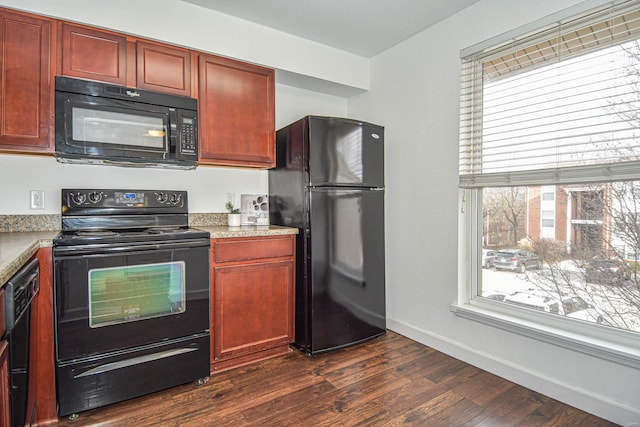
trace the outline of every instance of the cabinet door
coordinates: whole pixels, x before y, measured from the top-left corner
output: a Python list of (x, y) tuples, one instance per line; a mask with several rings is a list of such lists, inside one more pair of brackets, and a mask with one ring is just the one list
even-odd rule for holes
[(11, 427), (10, 399), (9, 392), (10, 383), (9, 358), (7, 341), (0, 341), (0, 427)]
[(185, 49), (152, 43), (138, 41), (136, 45), (137, 65), (137, 87), (143, 89), (151, 90), (185, 96), (191, 96), (191, 52)]
[(52, 139), (50, 138), (51, 116), (51, 91), (50, 54), (51, 20), (7, 11), (0, 9), (1, 28), (0, 41), (1, 74), (0, 95), (2, 106), (0, 110), (0, 148), (15, 151), (53, 151)]
[(62, 23), (61, 27), (62, 73), (67, 76), (97, 80), (122, 85), (127, 85), (127, 40), (125, 36), (67, 23)]
[(293, 336), (293, 297), (293, 261), (272, 262), (218, 267), (214, 268), (214, 356), (216, 360), (230, 357), (234, 357), (288, 344)]
[[(32, 302), (31, 315), (31, 328), (30, 355), (33, 375), (29, 375), (29, 398), (35, 400), (37, 411), (36, 425), (47, 425), (57, 421), (57, 405), (55, 381), (54, 342), (53, 332), (54, 328), (52, 247), (46, 247), (38, 249), (37, 256), (40, 263), (40, 290)], [(30, 399), (28, 407), (34, 407)]]
[(275, 166), (274, 70), (210, 55), (201, 55), (199, 61), (199, 75), (200, 147), (199, 164), (234, 165), (267, 168)]
[[(10, 399), (9, 395), (10, 389), (10, 373), (8, 363), (8, 345), (7, 341), (0, 341), (0, 427), (9, 427), (11, 424)], [(0, 292), (0, 337), (5, 333), (5, 313), (4, 309), (5, 305), (5, 301), (4, 288)]]

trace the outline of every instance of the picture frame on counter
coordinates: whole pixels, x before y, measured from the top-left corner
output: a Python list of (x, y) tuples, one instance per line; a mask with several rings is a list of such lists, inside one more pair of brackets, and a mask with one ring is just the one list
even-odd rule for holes
[(264, 194), (241, 194), (241, 207), (242, 225), (269, 225), (269, 208), (268, 195)]

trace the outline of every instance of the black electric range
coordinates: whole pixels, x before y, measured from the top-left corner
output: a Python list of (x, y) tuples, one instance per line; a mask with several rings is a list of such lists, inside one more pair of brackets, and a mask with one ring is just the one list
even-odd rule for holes
[(188, 226), (187, 191), (62, 189), (62, 232), (54, 239), (53, 256), (54, 272), (55, 348), (58, 414), (74, 417), (79, 412), (136, 397), (192, 381), (202, 385), (210, 373), (209, 233)]

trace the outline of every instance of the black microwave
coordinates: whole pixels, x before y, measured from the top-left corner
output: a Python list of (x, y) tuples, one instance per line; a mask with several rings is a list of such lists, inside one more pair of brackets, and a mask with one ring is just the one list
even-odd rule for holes
[(58, 161), (65, 163), (88, 163), (127, 166), (191, 169), (196, 168), (198, 149), (197, 126), (197, 100), (191, 98), (66, 77), (55, 76), (55, 154)]

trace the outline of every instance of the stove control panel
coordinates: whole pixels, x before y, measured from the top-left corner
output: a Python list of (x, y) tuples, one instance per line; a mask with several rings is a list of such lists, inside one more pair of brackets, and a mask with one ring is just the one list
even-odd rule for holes
[(147, 210), (162, 211), (170, 209), (179, 213), (187, 213), (187, 191), (151, 190), (105, 190), (83, 189), (62, 189), (62, 213), (72, 214), (74, 210), (90, 211), (94, 210), (109, 211), (125, 211), (130, 212), (134, 211), (143, 213)]

